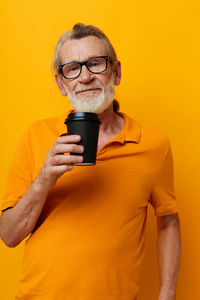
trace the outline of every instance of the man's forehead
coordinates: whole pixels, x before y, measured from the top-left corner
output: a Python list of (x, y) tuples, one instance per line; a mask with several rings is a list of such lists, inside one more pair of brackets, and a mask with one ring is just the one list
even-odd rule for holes
[(104, 44), (103, 41), (98, 38), (94, 36), (85, 37), (85, 38), (69, 40), (64, 43), (61, 49), (60, 53), (61, 63), (66, 63), (72, 61), (83, 61), (95, 56), (100, 56), (107, 55), (106, 49)]

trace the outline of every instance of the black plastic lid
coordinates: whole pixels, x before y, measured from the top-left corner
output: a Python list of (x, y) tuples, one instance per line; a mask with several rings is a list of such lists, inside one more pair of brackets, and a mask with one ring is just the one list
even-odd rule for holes
[(64, 123), (67, 124), (67, 122), (74, 121), (86, 120), (87, 121), (95, 121), (101, 123), (102, 123), (100, 119), (99, 119), (97, 114), (96, 113), (86, 112), (76, 112), (74, 113), (70, 113)]

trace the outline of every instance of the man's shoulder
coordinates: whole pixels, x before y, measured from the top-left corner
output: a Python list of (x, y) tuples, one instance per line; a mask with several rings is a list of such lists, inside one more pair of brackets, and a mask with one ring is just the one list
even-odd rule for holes
[(66, 116), (67, 118), (68, 113), (62, 115), (54, 117), (40, 119), (36, 121), (33, 122), (25, 128), (24, 133), (30, 135), (34, 134), (38, 135), (51, 134), (59, 135), (65, 132), (66, 132), (66, 126), (64, 123)]
[(145, 122), (137, 120), (133, 117), (129, 115), (123, 113), (125, 116), (127, 125), (129, 129), (134, 130), (136, 130), (133, 128), (137, 127), (140, 135), (139, 144), (143, 147), (150, 150), (159, 147), (167, 147), (168, 149), (170, 142), (168, 136), (165, 134), (159, 129)]

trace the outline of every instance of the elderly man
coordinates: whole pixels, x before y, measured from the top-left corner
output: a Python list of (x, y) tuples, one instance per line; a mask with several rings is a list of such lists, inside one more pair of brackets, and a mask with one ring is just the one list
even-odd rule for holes
[[(10, 247), (14, 247), (27, 237), (22, 272), (16, 299), (31, 300), (129, 300), (137, 299), (141, 269), (144, 253), (144, 236), (148, 204), (151, 203), (157, 216), (158, 234), (158, 258), (160, 274), (160, 287), (159, 300), (174, 300), (180, 257), (180, 233), (178, 211), (175, 199), (173, 180), (173, 163), (170, 145), (167, 138), (151, 127), (136, 121), (119, 111), (119, 104), (114, 98), (114, 85), (120, 85), (121, 67), (111, 43), (101, 30), (95, 27), (76, 24), (72, 30), (61, 35), (56, 48), (53, 63), (56, 82), (62, 94), (70, 99), (73, 109), (62, 116), (35, 122), (24, 132), (15, 153), (8, 178), (6, 193), (3, 203), (0, 221), (0, 234), (3, 241)], [(96, 166), (74, 166), (73, 163), (82, 162), (83, 147), (77, 144), (82, 137), (74, 135), (61, 135), (67, 131), (63, 121), (71, 111), (96, 112), (103, 123), (100, 127)], [(79, 155), (69, 155), (71, 151)]]

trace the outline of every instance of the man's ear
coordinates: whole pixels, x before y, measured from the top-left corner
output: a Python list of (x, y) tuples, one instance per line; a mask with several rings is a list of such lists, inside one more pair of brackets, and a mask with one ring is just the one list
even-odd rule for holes
[(115, 79), (114, 83), (115, 85), (119, 85), (121, 81), (121, 65), (120, 61), (116, 61), (114, 71), (116, 76)]
[(67, 95), (67, 93), (63, 85), (63, 83), (61, 78), (62, 77), (57, 74), (55, 74), (55, 79), (59, 89), (62, 95), (65, 96)]

